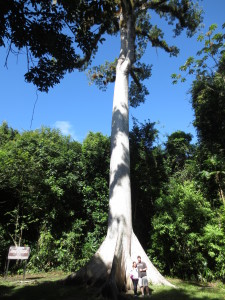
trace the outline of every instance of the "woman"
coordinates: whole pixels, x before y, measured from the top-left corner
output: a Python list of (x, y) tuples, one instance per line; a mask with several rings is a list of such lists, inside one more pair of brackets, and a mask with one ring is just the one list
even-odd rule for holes
[(136, 262), (133, 262), (131, 271), (130, 272), (130, 277), (132, 280), (134, 288), (134, 292), (135, 296), (137, 296), (137, 292), (138, 276), (138, 271)]

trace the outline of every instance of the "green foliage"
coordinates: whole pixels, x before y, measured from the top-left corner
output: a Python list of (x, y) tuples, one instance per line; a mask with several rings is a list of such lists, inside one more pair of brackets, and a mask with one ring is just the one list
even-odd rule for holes
[[(90, 259), (95, 253), (98, 249), (100, 245), (103, 240), (104, 236), (101, 235), (101, 230), (100, 226), (96, 226), (96, 228), (94, 232), (88, 232), (83, 245), (82, 250), (82, 258), (80, 261), (80, 267), (84, 266)], [(105, 230), (106, 232), (106, 227)]]
[[(219, 35), (212, 38), (212, 39), (217, 41), (217, 48), (211, 51), (216, 51), (210, 55), (214, 58), (215, 67), (213, 72), (207, 76), (197, 77), (195, 81), (193, 82), (191, 90), (192, 102), (192, 106), (194, 110), (195, 116), (194, 124), (197, 130), (200, 145), (200, 153), (198, 157), (200, 164), (200, 169), (202, 177), (202, 181), (205, 185), (207, 195), (210, 199), (211, 203), (215, 203), (216, 207), (222, 204), (225, 205), (224, 193), (225, 183), (224, 178), (225, 154), (224, 150), (225, 146), (224, 130), (225, 126), (224, 119), (225, 121), (225, 89), (224, 80), (225, 76), (224, 59), (224, 54), (223, 47), (221, 45), (221, 39), (224, 40), (224, 36)], [(210, 30), (214, 30), (216, 26), (212, 26)]]
[(10, 241), (7, 230), (3, 227), (1, 223), (0, 224), (0, 257), (0, 261), (1, 271), (2, 273), (5, 267), (6, 267), (5, 264), (8, 252), (8, 250), (11, 244), (10, 245)]
[(37, 247), (37, 249), (33, 248), (32, 251), (31, 257), (28, 266), (28, 268), (30, 268), (34, 271), (48, 271), (53, 269), (56, 267), (55, 246), (55, 240), (51, 233), (47, 228), (42, 228), (44, 229), (40, 231), (40, 236), (38, 240)]
[(155, 128), (155, 124), (148, 121), (143, 124), (138, 123), (137, 120), (134, 120), (134, 125), (130, 134), (130, 140), (131, 172), (132, 205), (132, 215), (134, 232), (138, 235), (142, 245), (146, 246), (147, 242), (146, 235), (151, 229), (150, 219), (153, 215), (154, 209), (154, 203), (159, 194), (162, 184), (166, 177), (163, 159), (163, 153), (160, 147), (156, 145), (158, 134), (158, 132)]
[(9, 127), (7, 123), (4, 121), (0, 127), (0, 146), (1, 146), (8, 142), (9, 140), (13, 140), (16, 136), (18, 133), (18, 131), (13, 129)]
[[(75, 271), (84, 265), (96, 251), (104, 238), (107, 228), (108, 202), (108, 182), (110, 147), (110, 139), (100, 133), (89, 133), (82, 144), (72, 141), (67, 137), (62, 136), (59, 131), (46, 128), (28, 132), (19, 133), (4, 123), (0, 128), (1, 138), (0, 155), (0, 263), (3, 271), (8, 248), (14, 243), (30, 245), (31, 255), (28, 265), (28, 269), (36, 272), (59, 269), (70, 272)], [(225, 266), (224, 253), (225, 249), (224, 238), (225, 234), (224, 193), (224, 157), (221, 144), (214, 141), (210, 150), (206, 142), (193, 146), (191, 142), (191, 135), (180, 131), (175, 132), (170, 135), (164, 145), (158, 145), (158, 132), (150, 121), (141, 124), (134, 120), (134, 125), (130, 134), (132, 198), (132, 214), (134, 230), (141, 242), (148, 251), (151, 259), (162, 272), (171, 276), (178, 276), (184, 278), (196, 278), (204, 282), (211, 280), (223, 279)], [(21, 266), (15, 265), (12, 270), (21, 272)]]
[[(205, 262), (205, 267), (200, 277), (206, 280), (211, 281), (217, 278), (224, 279), (225, 271), (225, 258), (224, 254), (225, 248), (225, 242), (224, 238), (225, 228), (221, 223), (221, 216), (216, 218), (216, 222), (213, 222), (213, 224), (208, 224), (205, 226), (203, 235), (201, 239), (201, 242), (203, 250), (207, 255), (208, 259)], [(224, 209), (220, 212), (224, 215)]]
[[(186, 60), (185, 64), (180, 67), (180, 71), (186, 72), (184, 77), (180, 74), (173, 73), (171, 76), (173, 80), (172, 83), (174, 84), (181, 80), (182, 82), (186, 81), (186, 76), (194, 74), (196, 79), (199, 81), (203, 80), (203, 81), (210, 77), (214, 75), (215, 71), (218, 72), (218, 66), (220, 72), (223, 68), (219, 67), (221, 60), (222, 66), (224, 66), (225, 52), (225, 44), (224, 42), (225, 38), (225, 34), (220, 32), (215, 32), (218, 26), (216, 24), (212, 24), (209, 29), (205, 34), (200, 34), (197, 38), (197, 42), (203, 43), (203, 47), (197, 53), (198, 58), (190, 57)], [(224, 29), (224, 26), (221, 27)]]
[(83, 183), (82, 191), (83, 195), (83, 204), (86, 211), (86, 217), (89, 223), (88, 228), (99, 242), (105, 234), (106, 230), (108, 213), (108, 197), (109, 175), (109, 164), (110, 142), (109, 138), (99, 133), (94, 134), (91, 131), (83, 142), (82, 149)]
[(203, 80), (194, 80), (191, 91), (192, 99), (192, 104), (194, 111), (195, 115), (195, 119), (194, 124), (198, 131), (198, 136), (201, 141), (208, 146), (206, 147), (213, 152), (219, 153), (218, 152), (219, 149), (225, 149), (224, 125), (225, 127), (225, 89), (224, 80), (225, 72), (221, 74), (217, 73)]
[[(0, 39), (0, 46), (5, 46), (9, 43), (9, 47), (8, 54), (13, 51), (11, 46), (15, 46), (19, 50), (24, 48), (29, 58), (28, 62), (28, 71), (25, 75), (26, 80), (35, 84), (39, 90), (47, 92), (49, 88), (60, 82), (66, 72), (71, 72), (75, 69), (86, 68), (95, 54), (99, 46), (104, 40), (103, 36), (106, 34), (115, 34), (118, 30), (117, 19), (115, 13), (119, 6), (113, 1), (93, 1), (89, 2), (81, 1), (57, 1), (55, 5), (50, 1), (22, 1), (14, 0), (12, 1), (3, 3), (0, 15), (1, 22)], [(30, 59), (33, 65), (29, 64)]]
[(179, 178), (175, 178), (170, 180), (167, 193), (162, 194), (156, 201), (156, 213), (152, 221), (154, 232), (152, 236), (152, 247), (154, 250), (149, 250), (149, 254), (154, 257), (154, 261), (157, 263), (159, 260), (161, 268), (167, 273), (178, 276), (182, 278), (189, 277), (193, 275), (197, 276), (204, 266), (204, 259), (201, 246), (201, 239), (204, 232), (204, 228), (209, 220), (211, 219), (212, 213), (210, 205), (203, 197), (200, 191), (195, 186), (194, 182), (188, 181), (180, 182)]
[[(225, 46), (224, 42), (225, 36), (223, 32), (217, 32), (217, 24), (212, 24), (206, 34), (199, 35), (198, 41), (204, 45), (197, 53), (198, 58), (190, 57), (180, 69), (185, 72), (195, 75), (195, 79), (192, 84), (190, 92), (192, 105), (195, 117), (194, 122), (198, 136), (198, 146), (195, 150), (195, 154), (193, 158), (195, 163), (195, 171), (189, 175), (199, 187), (204, 197), (210, 204), (213, 216), (205, 226), (200, 240), (201, 252), (203, 264), (204, 268), (199, 268), (200, 272), (198, 275), (200, 280), (212, 280), (218, 278), (223, 279), (224, 259), (224, 228), (221, 215), (224, 210), (225, 204), (224, 190), (225, 188), (225, 175), (224, 171), (225, 165), (225, 155), (224, 151), (225, 147), (224, 130), (225, 126), (224, 122), (225, 118), (225, 92), (224, 88), (225, 64)], [(185, 80), (181, 75), (173, 74), (172, 76), (176, 83), (178, 79)]]
[[(14, 232), (19, 232), (19, 236), (13, 242), (19, 245), (23, 237), (23, 231), (27, 230), (28, 223), (30, 234), (36, 237), (38, 236), (38, 229), (43, 219), (52, 226), (59, 227), (61, 231), (69, 226), (71, 218), (75, 211), (79, 212), (81, 205), (81, 198), (77, 181), (79, 177), (79, 158), (81, 149), (78, 143), (70, 142), (68, 138), (63, 137), (58, 131), (43, 128), (39, 131), (27, 132), (17, 136), (17, 138), (7, 143), (1, 148), (0, 159), (0, 173), (1, 182), (0, 191), (4, 204), (1, 213), (1, 217), (4, 223), (11, 228), (14, 227)], [(74, 195), (73, 201), (70, 196), (72, 191)], [(66, 215), (70, 217), (63, 221)]]
[(141, 83), (138, 84), (138, 85), (133, 81), (132, 81), (129, 88), (129, 98), (130, 104), (132, 107), (136, 107), (138, 106), (145, 101), (146, 96), (150, 94), (149, 93), (146, 87)]
[(59, 239), (61, 240), (56, 241), (56, 247), (55, 254), (57, 258), (58, 269), (59, 268), (65, 271), (77, 271), (82, 265), (81, 259), (83, 258), (82, 251), (84, 243), (84, 233), (85, 221), (78, 219), (77, 218), (72, 226), (71, 231), (63, 233), (61, 238)]
[(41, 230), (40, 235), (38, 241), (36, 245), (32, 250), (30, 260), (28, 264), (28, 268), (33, 271), (50, 271), (56, 269), (60, 269), (64, 271), (77, 271), (82, 265), (82, 252), (84, 240), (84, 233), (85, 221), (78, 219), (76, 219), (72, 225), (71, 230), (67, 232), (63, 232), (59, 239), (52, 235), (51, 231), (45, 227)]
[(90, 69), (89, 68), (88, 75), (89, 81), (92, 85), (92, 83), (96, 83), (101, 90), (105, 91), (109, 82), (115, 82), (116, 70), (117, 59), (116, 59), (112, 62), (110, 62), (106, 61), (104, 65), (96, 66)]
[(190, 159), (194, 149), (193, 150), (193, 145), (191, 145), (192, 135), (186, 133), (182, 131), (177, 131), (168, 136), (167, 142), (165, 144), (165, 153), (167, 161), (168, 166), (170, 167), (172, 175), (175, 172), (183, 169), (185, 164), (188, 159)]
[[(128, 51), (135, 51), (135, 60), (130, 68), (131, 82), (129, 89), (129, 100), (131, 106), (136, 107), (144, 102), (149, 92), (145, 85), (145, 81), (151, 76), (152, 65), (143, 63), (142, 58), (149, 43), (153, 47), (161, 48), (172, 56), (177, 56), (180, 50), (174, 45), (170, 46), (164, 37), (164, 33), (158, 25), (154, 23), (154, 18), (151, 18), (151, 12), (153, 11), (161, 17), (159, 18), (164, 18), (169, 25), (174, 25), (173, 31), (175, 36), (179, 35), (183, 29), (187, 28), (187, 34), (189, 37), (193, 35), (201, 20), (201, 10), (197, 7), (199, 6), (191, 1), (187, 2), (188, 1), (163, 1), (161, 4), (156, 1), (143, 2), (137, 1), (132, 1), (132, 11), (125, 10), (125, 6), (122, 0), (120, 13), (123, 13), (124, 20), (129, 14), (133, 16), (133, 20), (135, 35), (135, 48)], [(116, 75), (116, 59), (113, 63), (106, 62), (100, 66), (94, 66), (89, 71), (89, 76), (91, 83), (95, 83), (100, 89), (105, 90), (108, 83), (115, 81)], [(123, 22), (119, 24), (121, 30), (127, 29)], [(177, 21), (175, 25), (175, 20)]]
[[(97, 248), (106, 232), (108, 205), (108, 178), (110, 142), (108, 137), (98, 134), (90, 133), (82, 144), (72, 141), (67, 137), (62, 136), (59, 131), (43, 128), (39, 130), (21, 133), (17, 133), (12, 139), (11, 134), (5, 135), (6, 138), (0, 149), (0, 186), (1, 208), (0, 212), (1, 220), (1, 230), (5, 240), (0, 241), (3, 246), (0, 254), (6, 256), (9, 245), (14, 244), (20, 245), (27, 244), (32, 248), (29, 268), (36, 271), (41, 270), (48, 271), (57, 268), (69, 271), (74, 271), (80, 268), (90, 257)], [(3, 124), (0, 131), (13, 132), (7, 125)], [(1, 263), (3, 264), (3, 256), (1, 256)]]

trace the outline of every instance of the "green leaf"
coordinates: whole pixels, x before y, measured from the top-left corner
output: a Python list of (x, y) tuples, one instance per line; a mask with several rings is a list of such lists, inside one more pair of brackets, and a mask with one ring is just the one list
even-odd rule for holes
[(218, 25), (216, 24), (211, 24), (209, 28), (210, 31), (213, 31), (217, 29), (218, 27)]

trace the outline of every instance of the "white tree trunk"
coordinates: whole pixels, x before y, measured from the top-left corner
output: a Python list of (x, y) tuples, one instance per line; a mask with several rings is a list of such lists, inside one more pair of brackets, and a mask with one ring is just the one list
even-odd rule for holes
[[(116, 71), (116, 79), (114, 93), (112, 119), (111, 144), (110, 177), (109, 196), (109, 206), (108, 227), (107, 236), (98, 250), (88, 264), (77, 273), (70, 276), (69, 279), (76, 279), (91, 285), (99, 286), (103, 294), (116, 299), (119, 292), (132, 288), (132, 284), (129, 275), (130, 270), (132, 266), (132, 261), (137, 260), (137, 255), (141, 256), (142, 260), (146, 262), (148, 269), (148, 278), (152, 283), (157, 284), (171, 285), (157, 270), (150, 261), (133, 232), (132, 227), (131, 193), (130, 176), (129, 128), (128, 80), (129, 78), (129, 71), (134, 60), (134, 42), (135, 38), (134, 29), (134, 21), (131, 15), (125, 16), (126, 22), (126, 26), (121, 27), (121, 49)], [(121, 23), (125, 17), (121, 14)]]
[(107, 236), (111, 237), (118, 233), (123, 235), (123, 245), (130, 254), (131, 248), (132, 221), (131, 204), (130, 168), (129, 141), (129, 119), (128, 96), (128, 75), (123, 70), (119, 60), (117, 70), (114, 94), (113, 107), (112, 121), (111, 144), (110, 176), (109, 197), (109, 206), (108, 229)]

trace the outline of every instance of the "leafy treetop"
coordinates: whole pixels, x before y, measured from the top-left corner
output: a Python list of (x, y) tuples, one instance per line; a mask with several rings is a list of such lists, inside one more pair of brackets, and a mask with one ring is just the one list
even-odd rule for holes
[[(174, 26), (174, 32), (175, 36), (181, 33), (182, 29), (187, 28), (187, 36), (192, 35), (201, 21), (201, 12), (197, 5), (188, 0), (115, 0), (81, 0), (77, 1), (65, 0), (42, 1), (38, 0), (10, 0), (1, 2), (0, 21), (0, 46), (8, 47), (5, 66), (10, 53), (18, 54), (25, 53), (27, 60), (27, 71), (25, 75), (25, 80), (37, 86), (38, 90), (48, 92), (49, 88), (60, 82), (66, 73), (71, 72), (75, 69), (84, 70), (91, 64), (100, 44), (104, 42), (107, 35), (116, 35), (124, 25), (119, 22), (119, 15), (132, 11), (135, 20), (136, 44), (136, 62), (130, 72), (132, 79), (130, 94), (131, 105), (136, 106), (143, 101), (148, 92), (141, 82), (151, 76), (151, 66), (140, 62), (149, 42), (154, 47), (160, 47), (172, 55), (177, 55), (179, 51), (177, 47), (168, 45), (164, 38), (164, 33), (151, 19), (151, 10), (166, 20), (169, 24)], [(97, 80), (101, 87), (115, 80), (115, 62), (96, 68), (91, 73), (92, 80)]]

